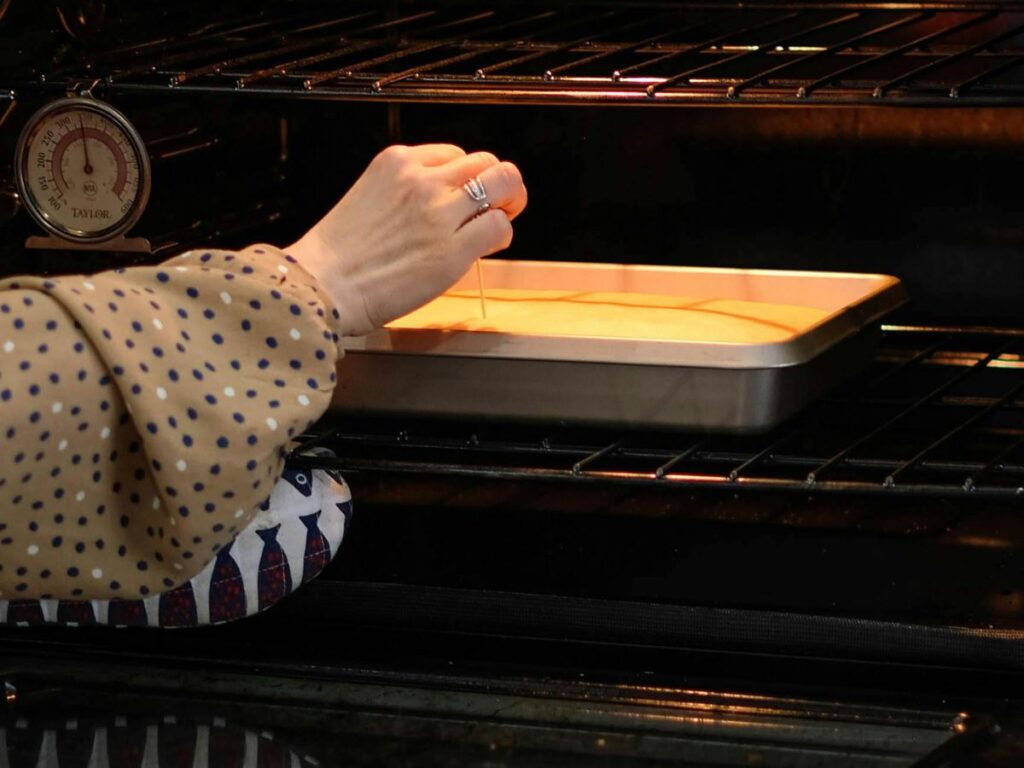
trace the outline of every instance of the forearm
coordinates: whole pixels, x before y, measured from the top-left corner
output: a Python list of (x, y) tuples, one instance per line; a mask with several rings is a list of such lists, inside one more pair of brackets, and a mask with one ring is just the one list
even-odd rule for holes
[(19, 278), (0, 283), (0, 439), (5, 443), (0, 460), (0, 597), (131, 597), (171, 588), (191, 577), (249, 521), (280, 475), (287, 439), (313, 422), (327, 407), (334, 384), (336, 311), (307, 272), (275, 248), (258, 245), (242, 252), (194, 251), (160, 266), (57, 279)]

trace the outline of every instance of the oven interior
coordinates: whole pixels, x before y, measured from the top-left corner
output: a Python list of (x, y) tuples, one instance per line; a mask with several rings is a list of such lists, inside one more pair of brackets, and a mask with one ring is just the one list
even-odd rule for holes
[[(430, 636), (514, 637), (626, 646), (709, 648), (1010, 668), (1022, 665), (1024, 501), (1024, 226), (1024, 156), (1024, 10), (1014, 4), (688, 3), (322, 3), (297, 1), (245, 4), (169, 3), (157, 9), (125, 3), (11, 4), (0, 23), (0, 273), (87, 271), (160, 258), (197, 245), (289, 244), (337, 199), (376, 151), (392, 142), (448, 141), (511, 159), (522, 169), (530, 194), (509, 258), (878, 272), (900, 276), (913, 301), (886, 322), (881, 348), (872, 366), (767, 436), (622, 432), (562, 425), (328, 416), (298, 446), (294, 462), (343, 470), (359, 508), (343, 553), (327, 575), (263, 621), (272, 625), (301, 620)], [(21, 243), (35, 229), (13, 195), (11, 160), (18, 131), (37, 105), (83, 87), (127, 113), (147, 141), (153, 164), (152, 201), (135, 230), (155, 243), (152, 257), (83, 251), (25, 252)]]

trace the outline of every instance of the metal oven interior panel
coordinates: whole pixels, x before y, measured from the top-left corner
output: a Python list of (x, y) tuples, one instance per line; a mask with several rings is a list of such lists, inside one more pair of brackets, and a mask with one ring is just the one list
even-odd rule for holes
[[(649, 485), (659, 494), (700, 487), (750, 500), (736, 515), (773, 515), (772, 490), (811, 500), (811, 511), (781, 514), (788, 527), (773, 529), (772, 539), (815, 527), (861, 496), (888, 500), (871, 516), (879, 525), (932, 535), (930, 503), (974, 530), (961, 543), (991, 557), (991, 575), (1011, 571), (1016, 539), (1000, 534), (1011, 522), (1020, 486), (1020, 401), (1016, 384), (1024, 238), (1014, 221), (1024, 204), (1017, 137), (1024, 132), (1024, 113), (1017, 105), (1015, 7), (728, 6), (556, 3), (552, 7), (401, 3), (384, 7), (295, 2), (249, 5), (244, 21), (226, 9), (184, 2), (153, 11), (126, 6), (72, 39), (59, 27), (25, 24), (49, 11), (14, 5), (0, 25), (6, 104), (1, 146), (37, 104), (85, 80), (137, 122), (154, 156), (154, 201), (138, 226), (159, 247), (153, 259), (202, 243), (288, 242), (333, 201), (375, 149), (389, 142), (452, 140), (469, 147), (486, 146), (519, 162), (531, 188), (531, 205), (519, 224), (509, 258), (620, 262), (627, 252), (643, 263), (898, 274), (914, 300), (894, 317), (869, 372), (763, 436), (716, 439), (687, 432), (654, 435), (621, 429), (572, 431), (556, 422), (529, 427), (491, 418), (470, 425), (442, 419), (324, 421), (311, 438), (339, 454), (333, 463), (354, 478), (389, 476), (401, 488), (418, 476), (479, 478), (498, 490), (539, 476), (568, 484), (555, 509), (598, 503), (606, 487)], [(132, 262), (121, 256), (55, 252), (27, 260), (20, 245), (31, 231), (15, 206), (0, 243), (3, 271), (88, 271)], [(586, 91), (615, 83), (613, 68), (596, 87), (576, 78), (576, 63), (587, 75), (615, 66), (633, 109)], [(999, 578), (993, 626), (1014, 626), (1016, 584)], [(986, 614), (958, 602), (932, 620), (978, 624)], [(907, 600), (881, 611), (889, 618), (915, 613)], [(306, 88), (299, 75), (327, 75), (344, 66), (350, 67)], [(975, 511), (982, 502), (1007, 511), (990, 518)], [(949, 95), (950, 88), (992, 70), (992, 75)], [(853, 591), (844, 591), (853, 612), (866, 610)], [(633, 506), (610, 507), (631, 526)], [(476, 69), (516, 59), (509, 71)], [(792, 34), (778, 51), (764, 44)], [(377, 481), (357, 491), (373, 499)], [(691, 103), (700, 109), (649, 109)]]
[[(21, 245), (32, 232), (8, 183), (13, 138), (34, 108), (72, 88), (88, 87), (132, 117), (151, 150), (154, 172), (153, 202), (137, 228), (157, 245), (153, 260), (204, 244), (288, 243), (335, 200), (375, 151), (390, 142), (452, 141), (515, 159), (532, 189), (509, 258), (612, 262), (630, 252), (641, 263), (896, 274), (914, 299), (884, 326), (879, 348), (863, 373), (762, 435), (709, 435), (693, 431), (420, 417), (328, 417), (304, 436), (291, 460), (300, 466), (340, 468), (354, 489), (358, 507), (343, 558), (278, 610), (223, 632), (168, 636), (74, 632), (4, 636), (4, 660), (88, 681), (88, 665), (60, 666), (78, 656), (166, 699), (181, 670), (238, 668), (280, 680), (345, 679), (328, 697), (351, 713), (369, 705), (373, 714), (357, 722), (390, 743), (433, 717), (382, 711), (379, 691), (456, 690), (444, 706), (461, 706), (466, 686), (529, 699), (558, 696), (573, 713), (606, 694), (588, 683), (664, 687), (665, 717), (714, 695), (805, 696), (812, 732), (834, 711), (843, 723), (872, 717), (849, 702), (891, 706), (882, 715), (938, 739), (962, 712), (996, 715), (1003, 728), (996, 750), (1014, 751), (1022, 664), (1024, 443), (1021, 317), (1024, 99), (1024, 12), (1019, 4), (462, 3), (172, 2), (152, 5), (97, 3), (0, 5), (0, 272), (77, 272), (137, 263), (139, 257), (57, 252), (26, 257)], [(260, 698), (250, 678), (235, 690), (265, 713), (281, 711), (288, 693)], [(530, 727), (498, 713), (479, 750)], [(218, 680), (186, 678), (205, 701), (231, 698)], [(446, 716), (434, 732), (466, 740)], [(938, 753), (919, 764), (944, 765), (954, 759)], [(740, 736), (734, 758), (754, 755)], [(600, 734), (618, 747), (623, 730)], [(570, 677), (587, 690), (559, 688)]]

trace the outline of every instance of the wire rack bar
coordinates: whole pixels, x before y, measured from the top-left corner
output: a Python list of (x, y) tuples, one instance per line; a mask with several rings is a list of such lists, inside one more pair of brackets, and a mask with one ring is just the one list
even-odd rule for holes
[[(905, 369), (921, 363), (939, 351), (951, 341), (952, 336), (939, 333), (931, 332), (939, 337), (933, 342), (925, 346), (903, 361), (887, 369), (869, 382), (867, 386), (868, 391), (873, 390)], [(898, 333), (895, 329), (892, 333)]]
[[(897, 482), (897, 478), (921, 463), (925, 457), (986, 417), (996, 409), (1003, 407), (1014, 400), (1024, 389), (1024, 381), (1021, 381), (998, 400), (972, 415), (928, 445), (889, 474), (884, 480), (885, 486), (893, 486)], [(965, 478), (964, 485), (968, 482)]]
[[(967, 477), (963, 485), (963, 489), (969, 492), (973, 491), (977, 488), (982, 477), (987, 475), (1001, 466), (1003, 466), (1004, 462), (1019, 451), (1024, 445), (1024, 435), (1008, 446), (994, 457), (982, 467)], [(1016, 492), (1021, 493), (1024, 489), (1018, 488)]]
[[(297, 59), (278, 66), (265, 69), (240, 78), (236, 81), (240, 88), (248, 87), (254, 82), (278, 75), (286, 75), (297, 70), (306, 69), (354, 53), (381, 47), (385, 41), (377, 40), (364, 40), (341, 48)], [(316, 77), (308, 77), (303, 80), (303, 88), (310, 89), (319, 81), (353, 72), (350, 66)], [(409, 23), (425, 15), (419, 14), (413, 17), (407, 17), (401, 20), (382, 23), (376, 26), (383, 28)], [(463, 19), (456, 22), (447, 22), (431, 26), (428, 31), (435, 32), (445, 29), (455, 23), (463, 23)], [(531, 17), (522, 21), (525, 23), (535, 17)]]
[[(628, 77), (637, 77), (637, 73), (652, 66), (686, 54), (699, 53), (706, 51), (750, 33), (781, 24), (795, 18), (799, 15), (795, 12), (789, 12), (754, 23), (750, 23), (738, 29), (733, 29), (697, 43), (666, 53), (630, 66), (626, 66), (616, 70), (612, 75), (612, 79), (616, 82), (621, 82)], [(648, 95), (645, 88), (644, 94)]]
[(915, 81), (925, 74), (939, 70), (956, 62), (991, 50), (994, 45), (1008, 39), (1024, 34), (1024, 23), (1012, 27), (987, 39), (983, 42), (955, 53), (950, 54), (936, 61), (924, 64), (911, 70), (876, 87), (874, 94), (878, 97), (882, 96), (901, 85)]
[(949, 92), (950, 98), (958, 99), (965, 95), (967, 91), (1001, 73), (1012, 69), (1024, 63), (1024, 54), (1017, 54), (999, 64), (996, 64), (985, 69), (981, 72), (973, 76), (962, 81), (951, 87)]
[[(962, 332), (957, 329), (889, 329), (878, 363), (843, 390), (818, 402), (805, 415), (767, 435), (742, 437), (634, 432), (566, 426), (553, 432), (517, 423), (482, 426), (443, 420), (339, 418), (335, 427), (325, 424), (304, 439), (295, 460), (346, 470), (435, 474), (509, 480), (522, 479), (703, 486), (808, 491), (808, 477), (815, 492), (866, 493), (941, 496), (970, 494), (972, 498), (1016, 499), (1024, 495), (1024, 462), (1017, 459), (1024, 444), (1024, 373), (1007, 350), (1021, 343), (1018, 334), (986, 331)], [(922, 439), (920, 425), (941, 418), (941, 434)], [(335, 459), (305, 456), (314, 447), (328, 447), (338, 455)], [(861, 424), (878, 423), (866, 432)]]
[(654, 476), (658, 479), (664, 478), (670, 469), (694, 455), (704, 445), (704, 441), (698, 440), (684, 450), (676, 454), (655, 469)]
[[(307, 77), (303, 81), (303, 88), (310, 91), (320, 83), (345, 77), (350, 77), (356, 73), (381, 65), (387, 65), (408, 57), (440, 49), (460, 41), (464, 37), (453, 37), (444, 40), (415, 44), (366, 60), (361, 61), (330, 71)], [(485, 11), (478, 14), (462, 17), (454, 21), (439, 25), (434, 31), (450, 27), (473, 23), (493, 16), (493, 12)], [(496, 28), (491, 26), (484, 31)], [(499, 28), (507, 25), (495, 25)]]
[(178, 51), (201, 44), (209, 47), (211, 43), (218, 44), (222, 41), (272, 29), (275, 33), (258, 38), (254, 42), (274, 40), (275, 35), (291, 32), (294, 24), (310, 23), (316, 26), (333, 24), (336, 19), (324, 20), (322, 15), (307, 11), (302, 13), (276, 18), (244, 23), (240, 25), (233, 19), (202, 25), (180, 37), (160, 37), (142, 42), (108, 48), (95, 52), (94, 60), (100, 62), (120, 59), (126, 57), (154, 56), (174, 51)]
[[(802, 87), (801, 95), (805, 98), (818, 89), (832, 84), (858, 70), (899, 56), (903, 54), (919, 50), (925, 46), (948, 35), (961, 31), (991, 18), (993, 14), (982, 14), (981, 16), (929, 33), (906, 44), (890, 50), (879, 53), (873, 57), (856, 62)], [(871, 94), (877, 98), (882, 95), (875, 87)]]
[(992, 351), (958, 374), (925, 394), (909, 406), (842, 449), (820, 465), (807, 476), (807, 484), (814, 484), (819, 481), (822, 475), (840, 464), (854, 451), (882, 434), (904, 419), (958, 384), (963, 380), (985, 367), (999, 356), (1014, 343), (1012, 339), (999, 345), (997, 349)]
[[(1, 128), (7, 119), (12, 113), (17, 103), (11, 94), (0, 91), (0, 126)], [(6, 106), (2, 106), (2, 102), (7, 101)]]
[[(919, 363), (938, 350), (948, 341), (948, 337), (942, 338), (922, 349), (906, 360), (890, 368), (871, 381), (867, 383), (865, 387), (853, 396), (855, 402), (862, 404), (868, 401), (870, 393), (906, 368)], [(789, 444), (799, 436), (808, 423), (814, 423), (809, 420), (802, 425), (767, 446), (731, 470), (727, 476), (728, 482), (736, 482), (746, 472), (764, 460), (774, 457), (784, 445)], [(810, 474), (807, 479), (808, 484), (813, 484), (813, 480)], [(826, 401), (825, 408), (830, 405)]]
[(313, 31), (321, 31), (326, 28), (342, 27), (352, 21), (369, 15), (364, 12), (323, 21), (319, 21), (291, 30), (277, 28), (274, 32), (254, 39), (237, 36), (231, 31), (215, 36), (213, 40), (205, 40), (201, 37), (188, 40), (188, 46), (176, 46), (171, 50), (180, 49), (177, 53), (156, 57), (151, 55), (135, 57), (136, 62), (132, 65), (107, 75), (107, 81), (112, 82), (133, 76), (170, 68), (174, 65), (200, 60), (212, 56), (221, 56), (231, 52), (256, 48), (257, 52), (273, 56), (273, 49), (268, 50), (268, 46), (278, 44), (283, 36), (297, 36)]
[(165, 28), (135, 24), (136, 39), (103, 51), (70, 52), (54, 73), (9, 73), (6, 85), (25, 93), (65, 90), (75, 83), (100, 79), (108, 93), (157, 93), (164, 89), (336, 100), (388, 100), (396, 102), (649, 105), (732, 104), (884, 104), (1024, 106), (1024, 6), (983, 4), (785, 3), (770, 0), (754, 4), (693, 2), (642, 4), (585, 2), (552, 6), (500, 3), (409, 4), (392, 13), (366, 0), (343, 4), (283, 4), (250, 21), (219, 18), (213, 4), (205, 18), (173, 17)]
[[(597, 61), (626, 53), (631, 53), (674, 36), (686, 35), (708, 24), (713, 18), (704, 18), (679, 28), (670, 28), (666, 31), (632, 42), (623, 43), (559, 66), (552, 67), (545, 70), (544, 77), (548, 80), (574, 69), (578, 69)], [(617, 78), (621, 78), (621, 73), (618, 73)], [(720, 22), (721, 18), (713, 20)]]
[[(255, 82), (277, 76), (284, 77), (296, 70), (327, 62), (353, 53), (384, 46), (391, 42), (389, 38), (372, 37), (374, 33), (384, 32), (391, 34), (405, 26), (419, 23), (437, 16), (437, 12), (428, 10), (379, 22), (352, 30), (342, 30), (344, 37), (336, 33), (326, 37), (320, 36), (268, 52), (259, 52), (230, 61), (223, 65), (213, 65), (218, 69), (258, 60), (264, 60), (272, 56), (289, 55), (299, 51), (333, 42), (338, 46), (323, 52), (285, 61), (238, 77), (235, 81), (237, 89), (246, 88)], [(190, 79), (209, 72), (193, 70), (173, 76), (172, 81), (176, 86)], [(458, 22), (447, 21), (428, 25), (419, 29), (422, 33), (441, 31)], [(348, 43), (353, 39), (358, 39), (357, 42)]]
[(619, 440), (596, 451), (574, 464), (571, 471), (575, 475), (579, 474), (589, 465), (617, 451), (622, 446), (622, 441)]
[[(771, 76), (776, 75), (798, 64), (805, 64), (812, 61), (829, 56), (833, 56), (856, 45), (880, 34), (904, 27), (925, 18), (927, 14), (920, 13), (900, 18), (849, 38), (821, 50), (808, 53), (795, 59), (786, 61), (730, 87), (727, 94), (730, 98), (735, 98), (745, 91), (768, 80)], [(808, 96), (805, 86), (801, 86), (797, 91), (797, 96), (802, 99)]]
[[(406, 69), (375, 81), (373, 85), (374, 90), (378, 92), (384, 87), (406, 79), (415, 77), (476, 58), (486, 53), (510, 49), (537, 37), (539, 32), (524, 36), (521, 40), (491, 46), (474, 49), (423, 65)], [(554, 16), (552, 12), (545, 13), (532, 16), (514, 22), (513, 26), (520, 26)]]
[[(488, 77), (499, 71), (508, 69), (543, 57), (570, 50), (591, 45), (594, 40), (611, 34), (613, 27), (604, 33), (586, 35), (565, 43), (524, 54), (489, 66), (477, 69), (473, 75), (478, 79)], [(649, 24), (647, 19), (626, 25), (626, 30)], [(609, 22), (618, 15), (614, 12), (609, 12), (603, 16), (601, 20)]]
[(755, 46), (750, 50), (737, 53), (720, 60), (714, 61), (695, 67), (674, 75), (660, 82), (649, 85), (646, 92), (648, 96), (654, 96), (661, 91), (684, 82), (688, 82), (695, 75), (720, 66), (757, 55), (763, 55), (765, 51), (779, 47), (812, 33), (829, 29), (860, 17), (858, 13), (847, 13), (795, 32), (791, 32), (761, 45)]
[[(327, 44), (344, 45), (347, 38), (354, 34), (363, 34), (380, 29), (384, 29), (403, 23), (410, 23), (434, 16), (434, 12), (428, 11), (405, 17), (401, 20), (381, 23), (352, 31), (345, 31), (346, 35), (341, 35), (337, 32), (327, 35), (322, 35), (300, 40), (272, 50), (261, 50), (245, 55), (219, 61), (175, 74), (170, 79), (171, 85), (180, 85), (205, 75), (218, 74), (231, 67), (239, 67), (276, 56), (289, 55), (305, 50)], [(268, 71), (285, 74), (287, 65), (278, 65)], [(381, 41), (362, 41), (361, 46), (381, 44)], [(341, 55), (337, 49), (325, 55)], [(366, 14), (362, 14), (353, 18), (358, 19), (365, 18)], [(253, 73), (247, 77), (252, 78), (258, 73)]]
[(733, 483), (739, 480), (741, 475), (764, 460), (776, 454), (782, 446), (788, 443), (795, 438), (797, 431), (794, 431), (771, 443), (730, 470), (727, 476), (727, 481)]

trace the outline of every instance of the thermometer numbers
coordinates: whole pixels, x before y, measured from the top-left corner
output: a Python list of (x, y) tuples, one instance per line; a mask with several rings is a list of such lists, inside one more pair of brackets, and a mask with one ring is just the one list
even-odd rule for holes
[(44, 227), (70, 240), (99, 241), (118, 234), (135, 222), (145, 201), (145, 173), (148, 169), (141, 141), (122, 115), (101, 103), (83, 99), (70, 99), (40, 111), (29, 123), (19, 144), (20, 160), (20, 182), (30, 211)]

